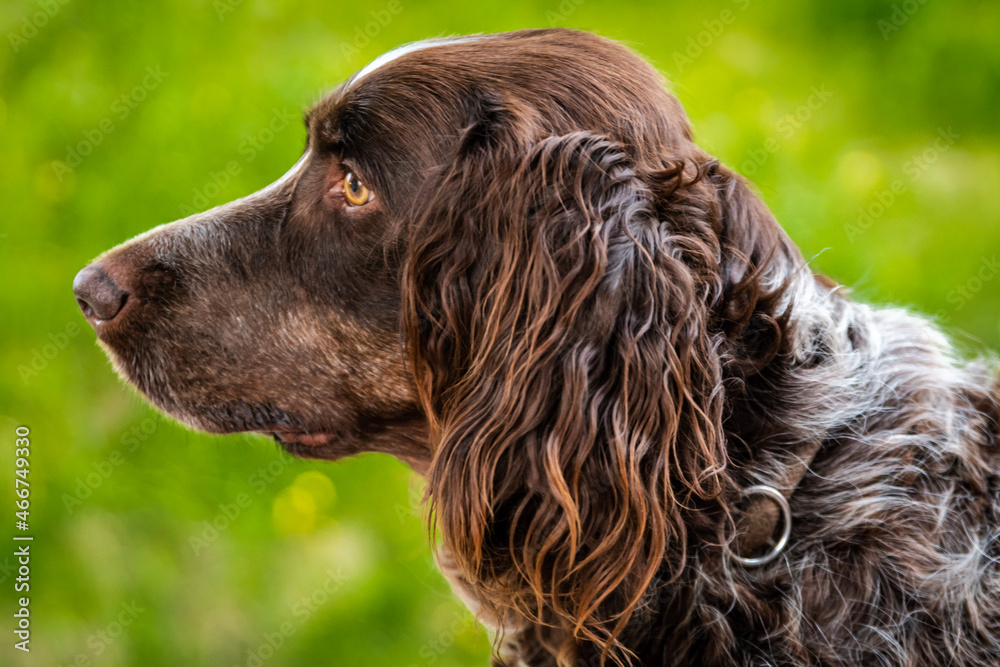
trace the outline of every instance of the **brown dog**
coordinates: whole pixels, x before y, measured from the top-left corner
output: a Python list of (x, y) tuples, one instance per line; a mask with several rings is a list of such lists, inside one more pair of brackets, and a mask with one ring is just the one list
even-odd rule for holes
[(1000, 659), (1000, 473), (998, 388), (984, 364), (962, 365), (934, 327), (905, 313), (856, 305), (828, 280), (812, 276), (794, 245), (743, 180), (695, 147), (684, 111), (651, 66), (612, 42), (578, 31), (541, 30), (417, 43), (379, 58), (310, 110), (307, 151), (284, 178), (254, 195), (150, 231), (108, 253), (78, 275), (74, 293), (118, 370), (160, 408), (199, 430), (267, 432), (295, 455), (332, 459), (372, 450), (395, 455), (427, 475), (435, 525), (443, 539), (440, 560), (462, 598), (498, 633), (501, 654), (512, 664), (775, 665), (996, 665)]

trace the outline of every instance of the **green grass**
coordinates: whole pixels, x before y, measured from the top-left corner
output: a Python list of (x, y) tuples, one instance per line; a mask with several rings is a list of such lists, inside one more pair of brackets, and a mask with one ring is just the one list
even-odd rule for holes
[[(299, 112), (376, 55), (403, 42), (439, 35), (558, 25), (590, 29), (628, 43), (663, 69), (692, 117), (699, 143), (748, 176), (817, 269), (854, 288), (858, 299), (905, 305), (940, 318), (970, 351), (1000, 347), (1000, 280), (993, 265), (1000, 250), (1000, 169), (997, 112), (1000, 95), (1000, 6), (990, 1), (906, 3), (871, 1), (608, 2), (596, 0), (484, 3), (398, 1), (348, 5), (309, 0), (144, 3), (10, 0), (0, 10), (6, 45), (0, 49), (0, 262), (1, 270), (0, 477), (13, 480), (13, 428), (20, 423), (32, 427), (32, 654), (12, 650), (13, 578), (7, 546), (0, 553), (3, 643), (0, 663), (43, 665), (248, 665), (263, 651), (266, 665), (484, 665), (489, 645), (432, 566), (420, 515), (420, 482), (400, 463), (375, 454), (336, 464), (288, 461), (261, 437), (205, 437), (161, 419), (114, 376), (69, 291), (74, 274), (100, 252), (149, 227), (254, 191), (286, 172), (304, 144)], [(13, 534), (13, 484), (2, 484), (3, 539)], [(95, 144), (72, 170), (58, 165), (79, 142)], [(941, 132), (956, 135), (934, 147)]]

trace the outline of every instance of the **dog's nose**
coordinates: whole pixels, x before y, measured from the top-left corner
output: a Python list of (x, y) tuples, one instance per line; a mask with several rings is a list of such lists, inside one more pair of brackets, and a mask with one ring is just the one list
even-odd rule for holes
[(115, 282), (102, 265), (96, 264), (85, 267), (77, 274), (73, 283), (73, 290), (78, 304), (92, 326), (114, 319), (121, 311), (129, 297), (129, 293)]

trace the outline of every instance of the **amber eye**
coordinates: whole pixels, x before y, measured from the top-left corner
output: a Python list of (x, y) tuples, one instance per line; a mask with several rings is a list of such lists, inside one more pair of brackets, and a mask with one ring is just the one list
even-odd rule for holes
[(344, 184), (344, 189), (347, 202), (353, 206), (361, 206), (372, 200), (372, 193), (361, 181), (358, 177), (351, 172), (348, 172), (345, 177)]

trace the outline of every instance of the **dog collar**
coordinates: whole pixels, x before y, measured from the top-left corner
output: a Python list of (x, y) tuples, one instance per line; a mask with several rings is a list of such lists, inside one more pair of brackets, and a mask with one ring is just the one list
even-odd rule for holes
[[(789, 501), (801, 483), (821, 447), (821, 441), (802, 443), (792, 453), (793, 463), (786, 467), (783, 475), (768, 484), (754, 485), (743, 490), (741, 496), (747, 503), (746, 509), (735, 518), (736, 535), (733, 541), (735, 548), (731, 547), (729, 541), (723, 540), (724, 550), (731, 560), (747, 568), (763, 566), (776, 560), (788, 546), (792, 527), (792, 515)], [(767, 548), (767, 552), (757, 558), (741, 555), (757, 553)]]

